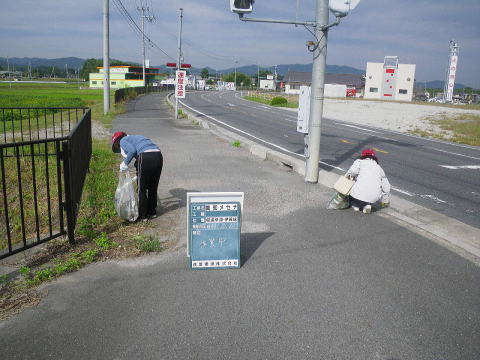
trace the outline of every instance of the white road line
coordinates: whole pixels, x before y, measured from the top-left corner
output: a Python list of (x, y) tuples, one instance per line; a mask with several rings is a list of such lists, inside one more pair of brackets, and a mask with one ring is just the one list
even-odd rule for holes
[(463, 169), (469, 169), (476, 170), (480, 169), (480, 165), (462, 165), (458, 166), (442, 165), (438, 165), (441, 167), (454, 170)]
[(462, 154), (456, 153), (450, 151), (438, 149), (437, 148), (433, 148), (429, 147), (429, 149), (437, 151), (454, 155), (464, 157), (473, 159), (478, 160), (480, 160), (480, 158), (479, 157), (475, 157)]
[(226, 104), (231, 107), (235, 107), (236, 105), (229, 103)]
[(261, 142), (269, 145), (288, 153), (298, 156), (299, 155), (287, 149), (267, 141), (260, 138), (249, 133), (234, 127), (211, 116), (194, 109), (191, 107), (185, 104), (184, 102), (180, 101), (181, 104), (186, 107), (195, 112), (212, 120), (236, 131), (246, 135), (255, 139)]
[(371, 132), (376, 133), (380, 133), (377, 131), (371, 130), (360, 127), (353, 125), (341, 123), (335, 123), (342, 126), (350, 127), (362, 130)]
[(416, 194), (411, 193), (407, 191), (397, 188), (393, 186), (391, 186), (391, 189), (398, 192), (411, 197), (415, 196)]

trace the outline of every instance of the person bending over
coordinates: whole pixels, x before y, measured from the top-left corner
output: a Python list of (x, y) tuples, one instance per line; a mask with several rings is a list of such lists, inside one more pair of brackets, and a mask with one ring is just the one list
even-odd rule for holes
[(136, 169), (137, 177), (139, 204), (139, 219), (146, 219), (156, 217), (157, 197), (157, 189), (163, 166), (163, 156), (158, 146), (153, 143), (150, 139), (140, 135), (128, 135), (124, 132), (115, 132), (112, 137), (112, 151), (116, 153), (121, 153), (124, 158), (120, 165), (120, 170), (124, 171), (128, 170), (128, 165), (134, 157), (136, 160), (134, 165)]

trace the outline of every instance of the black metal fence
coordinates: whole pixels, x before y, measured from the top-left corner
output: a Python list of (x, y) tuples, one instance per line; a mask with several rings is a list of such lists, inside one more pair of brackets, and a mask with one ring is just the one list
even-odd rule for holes
[(135, 98), (137, 96), (142, 94), (146, 94), (154, 92), (172, 91), (175, 88), (174, 85), (159, 85), (157, 86), (137, 87), (125, 88), (117, 90), (115, 92), (114, 98), (115, 104), (119, 103), (119, 102)]
[(91, 129), (91, 111), (86, 108), (0, 108), (0, 131), (2, 131), (0, 145), (0, 259), (61, 236), (67, 235), (71, 243), (75, 240), (73, 236), (84, 182), (88, 168), (92, 150)]

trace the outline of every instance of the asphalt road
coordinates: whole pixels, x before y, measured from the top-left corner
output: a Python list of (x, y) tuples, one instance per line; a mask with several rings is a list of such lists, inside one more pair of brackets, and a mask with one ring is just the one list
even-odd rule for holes
[[(480, 228), (480, 148), (421, 138), (387, 130), (326, 119), (322, 120), (321, 167), (327, 170), (346, 171), (363, 149), (369, 147), (377, 149), (380, 161), (393, 187), (393, 192), (397, 195), (475, 227)], [(296, 112), (252, 102), (240, 98), (239, 93), (229, 92), (192, 92), (181, 102), (195, 111), (205, 115), (212, 121), (223, 122), (219, 125), (228, 127), (267, 146), (303, 158), (303, 134), (296, 132)], [(467, 168), (470, 164), (477, 168)]]

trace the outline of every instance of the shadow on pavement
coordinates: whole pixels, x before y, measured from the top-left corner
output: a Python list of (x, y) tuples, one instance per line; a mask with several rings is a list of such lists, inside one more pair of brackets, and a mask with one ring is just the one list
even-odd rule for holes
[(241, 258), (241, 262), (242, 266), (244, 265), (266, 239), (276, 233), (272, 232), (259, 232), (257, 233), (242, 233), (241, 236), (240, 248)]
[(181, 188), (177, 188), (169, 190), (171, 196), (162, 199), (158, 198), (157, 214), (160, 215), (165, 214), (171, 211), (173, 211), (186, 206), (186, 194), (189, 192), (200, 192), (197, 190), (188, 190)]

